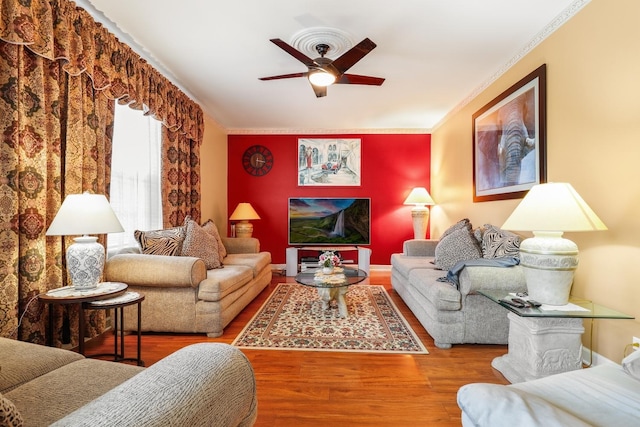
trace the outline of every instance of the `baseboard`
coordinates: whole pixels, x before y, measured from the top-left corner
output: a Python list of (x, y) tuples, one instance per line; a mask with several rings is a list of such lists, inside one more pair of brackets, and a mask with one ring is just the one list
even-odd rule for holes
[[(271, 269), (273, 274), (276, 274), (284, 276), (286, 271), (286, 264), (271, 264)], [(391, 265), (370, 265), (370, 271), (391, 271)]]
[(610, 364), (617, 364), (617, 363), (601, 355), (596, 352), (591, 353), (589, 348), (583, 346), (582, 351), (582, 360), (584, 365), (593, 367), (596, 366)]

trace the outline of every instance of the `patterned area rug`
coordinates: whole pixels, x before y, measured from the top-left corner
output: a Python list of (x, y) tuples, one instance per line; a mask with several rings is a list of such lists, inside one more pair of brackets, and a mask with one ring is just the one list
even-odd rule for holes
[(324, 311), (316, 289), (298, 284), (279, 284), (272, 294), (232, 344), (236, 346), (245, 348), (329, 351), (342, 351), (417, 354), (429, 354), (426, 349), (392, 301), (382, 285), (354, 285), (349, 288), (346, 298), (349, 316), (340, 319), (335, 301), (331, 302), (330, 308)]

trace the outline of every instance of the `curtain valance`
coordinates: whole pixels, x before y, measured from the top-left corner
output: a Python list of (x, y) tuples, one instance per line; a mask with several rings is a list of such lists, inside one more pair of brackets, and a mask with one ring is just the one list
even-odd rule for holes
[(201, 143), (204, 129), (203, 113), (200, 107), (128, 46), (120, 41), (86, 11), (68, 0), (32, 0), (28, 1), (0, 0), (0, 39), (13, 44), (22, 44), (36, 54), (51, 60), (63, 60), (63, 70), (72, 75), (86, 73), (91, 78), (94, 88), (108, 97), (137, 109), (143, 109), (160, 121), (171, 131), (183, 134), (197, 143)]

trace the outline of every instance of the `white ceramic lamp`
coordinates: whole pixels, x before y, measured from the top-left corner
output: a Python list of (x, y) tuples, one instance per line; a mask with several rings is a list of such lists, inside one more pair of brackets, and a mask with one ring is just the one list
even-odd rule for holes
[(511, 215), (502, 226), (504, 230), (533, 231), (534, 237), (523, 240), (520, 246), (520, 263), (524, 269), (528, 293), (530, 298), (546, 304), (555, 305), (567, 305), (575, 271), (578, 265), (578, 247), (574, 242), (562, 237), (563, 232), (606, 230), (606, 226), (573, 188), (569, 183), (547, 183), (533, 186)]
[(230, 221), (240, 221), (235, 224), (235, 229), (236, 237), (242, 238), (243, 237), (252, 237), (253, 226), (248, 220), (254, 220), (261, 219), (250, 203), (243, 202), (238, 204), (236, 208), (230, 217)]
[(428, 192), (425, 187), (415, 187), (405, 200), (403, 204), (408, 205), (414, 205), (411, 211), (415, 239), (425, 239), (428, 225), (429, 215), (429, 209), (426, 205), (435, 205), (434, 201)]
[(88, 290), (97, 287), (102, 275), (105, 259), (105, 248), (97, 242), (97, 238), (88, 234), (100, 234), (124, 231), (112, 208), (104, 195), (92, 194), (86, 192), (82, 194), (73, 194), (66, 197), (46, 233), (49, 236), (74, 235), (83, 235), (74, 239), (75, 243), (68, 247), (66, 254), (66, 260), (67, 268), (73, 287), (79, 290)]

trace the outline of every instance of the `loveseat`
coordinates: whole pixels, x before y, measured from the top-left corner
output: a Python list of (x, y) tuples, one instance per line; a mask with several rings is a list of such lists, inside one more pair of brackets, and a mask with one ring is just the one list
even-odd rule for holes
[(478, 290), (503, 290), (507, 292), (526, 292), (524, 273), (518, 261), (519, 236), (488, 224), (474, 231), (468, 219), (464, 219), (450, 227), (439, 240), (412, 239), (404, 242), (403, 253), (391, 254), (391, 282), (393, 287), (433, 339), (436, 346), (444, 349), (451, 348), (452, 344), (470, 343), (481, 344), (507, 344), (509, 324), (507, 317), (508, 310), (477, 293)]
[(514, 425), (534, 427), (583, 427), (587, 426), (616, 427), (639, 426), (640, 414), (640, 351), (636, 351), (624, 359), (621, 365), (610, 363), (590, 368), (566, 372), (530, 381), (507, 385), (479, 383), (465, 385), (459, 389), (457, 396), (458, 404), (462, 411), (462, 426), (487, 427), (510, 427)]
[(8, 421), (22, 419), (24, 426), (165, 426), (252, 426), (257, 418), (256, 387), (254, 373), (250, 363), (241, 351), (229, 345), (217, 343), (203, 343), (190, 345), (179, 350), (147, 368), (88, 358), (71, 351), (4, 338), (0, 338), (0, 426), (14, 425)]
[[(272, 275), (270, 252), (260, 251), (260, 241), (254, 238), (220, 238), (221, 251), (215, 258), (217, 263), (208, 260), (214, 241), (198, 242), (198, 250), (185, 252), (183, 247), (182, 256), (141, 253), (145, 248), (131, 248), (128, 253), (120, 253), (109, 258), (105, 264), (104, 277), (106, 281), (127, 283), (131, 290), (146, 296), (142, 304), (142, 331), (190, 333), (206, 333), (210, 338), (222, 335), (224, 327), (270, 283)], [(137, 306), (131, 306), (124, 309), (124, 330), (137, 330)], [(189, 245), (190, 231), (188, 227), (184, 245)], [(198, 234), (203, 232), (200, 228), (196, 228)], [(143, 245), (147, 240), (141, 239)]]

